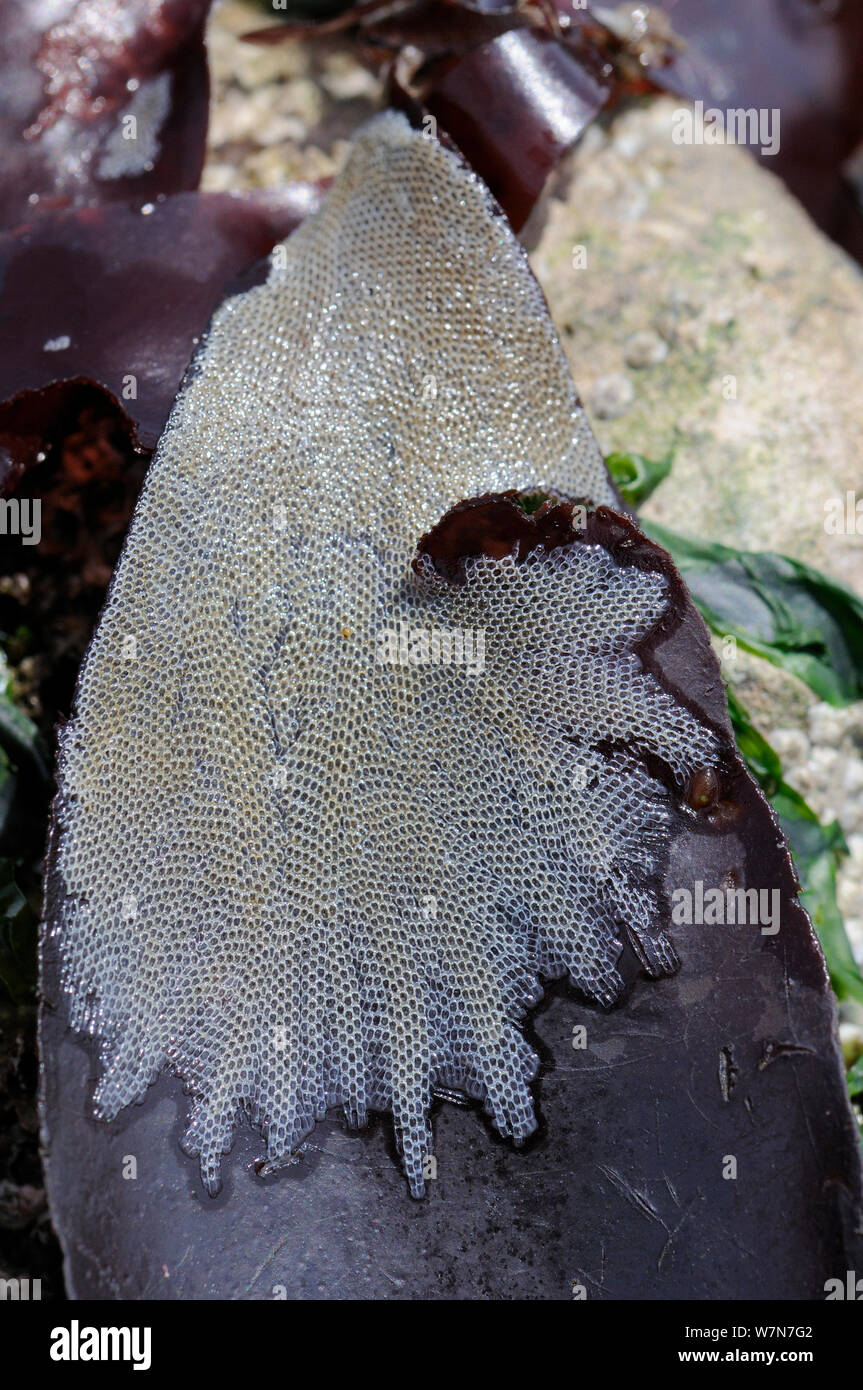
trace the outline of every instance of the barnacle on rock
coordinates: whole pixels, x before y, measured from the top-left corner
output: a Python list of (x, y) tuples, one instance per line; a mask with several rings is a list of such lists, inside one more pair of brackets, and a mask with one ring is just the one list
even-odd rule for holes
[[(526, 259), (484, 189), (454, 155), (389, 113), (368, 125), (322, 210), (287, 241), (266, 282), (221, 307), (158, 448), (79, 687), (74, 717), (63, 731), (47, 928), (56, 935), (73, 1024), (99, 1040), (95, 1113), (110, 1120), (169, 1066), (185, 1080), (193, 1099), (184, 1143), (212, 1192), (241, 1114), (265, 1132), (269, 1167), (283, 1162), (332, 1106), (360, 1127), (371, 1109), (391, 1111), (411, 1193), (422, 1195), (432, 1142), (428, 1111), (436, 1090), (478, 1097), (501, 1133), (521, 1141), (536, 1126), (530, 1087), (538, 1062), (519, 1025), (547, 977), (566, 976), (588, 999), (610, 1006), (623, 988), (616, 964), (626, 937), (651, 975), (674, 969), (660, 882), (687, 787), (719, 758), (717, 734), (666, 693), (638, 651), (667, 613), (670, 583), (654, 548), (613, 508), (615, 499)], [(462, 531), (443, 568), (435, 537), (454, 507), (499, 522), (492, 551)], [(572, 527), (572, 499), (590, 503), (590, 525)]]

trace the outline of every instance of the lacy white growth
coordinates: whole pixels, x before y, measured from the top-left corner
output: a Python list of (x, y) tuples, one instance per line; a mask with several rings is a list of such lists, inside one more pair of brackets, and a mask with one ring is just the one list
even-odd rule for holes
[[(529, 1083), (538, 1064), (517, 1023), (540, 993), (538, 976), (568, 974), (585, 995), (609, 1004), (621, 986), (615, 963), (627, 931), (650, 972), (674, 967), (658, 926), (657, 878), (668, 852), (671, 795), (644, 768), (649, 752), (683, 778), (716, 757), (715, 738), (644, 673), (631, 648), (664, 613), (665, 582), (583, 544), (527, 560), (473, 560), (460, 588), (409, 570), (417, 539), (458, 499), (509, 488), (542, 489), (613, 505), (613, 495), (527, 260), (482, 187), (452, 155), (390, 114), (367, 126), (322, 212), (287, 241), (281, 270), (219, 311), (154, 460), (63, 739), (57, 863), (62, 891), (51, 907), (75, 1022), (101, 1041), (96, 1113), (110, 1119), (170, 1065), (193, 1094), (186, 1144), (212, 1191), (241, 1113), (265, 1131), (269, 1163), (283, 1161), (331, 1106), (361, 1126), (371, 1108), (391, 1110), (412, 1193), (423, 1193), (432, 1089), (450, 1086), (482, 1099), (500, 1132), (521, 1139), (535, 1126)], [(381, 633), (462, 633), (462, 662), (379, 659)]]

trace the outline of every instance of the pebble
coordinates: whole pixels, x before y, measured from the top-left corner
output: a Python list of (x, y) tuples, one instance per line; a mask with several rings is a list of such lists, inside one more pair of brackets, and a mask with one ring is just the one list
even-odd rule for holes
[(373, 74), (359, 65), (352, 55), (347, 53), (336, 53), (326, 57), (324, 69), (319, 80), (332, 98), (345, 102), (362, 98), (372, 101), (376, 100), (380, 84)]
[(594, 413), (601, 419), (611, 420), (623, 416), (633, 403), (635, 398), (635, 390), (631, 380), (625, 373), (611, 373), (595, 379), (591, 395)]
[(843, 716), (844, 712), (825, 704), (816, 704), (810, 709), (808, 718), (810, 737), (814, 743), (820, 743), (835, 747), (841, 740), (847, 720)]
[(642, 369), (657, 365), (667, 357), (668, 345), (658, 333), (652, 330), (645, 330), (634, 334), (626, 341), (624, 353), (626, 364), (635, 369)]
[(803, 730), (793, 729), (777, 729), (772, 732), (770, 740), (775, 750), (782, 760), (789, 764), (806, 762), (810, 753), (810, 742)]
[(658, 312), (654, 319), (655, 330), (662, 339), (668, 344), (674, 344), (677, 338), (678, 324), (678, 314), (671, 308)]

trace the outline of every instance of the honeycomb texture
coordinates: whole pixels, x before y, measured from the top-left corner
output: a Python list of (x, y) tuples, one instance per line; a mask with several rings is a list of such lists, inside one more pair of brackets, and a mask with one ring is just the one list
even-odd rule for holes
[[(99, 1040), (95, 1115), (110, 1121), (167, 1067), (182, 1077), (192, 1098), (185, 1144), (211, 1193), (242, 1116), (265, 1134), (268, 1168), (283, 1164), (329, 1108), (342, 1107), (349, 1125), (362, 1127), (370, 1110), (390, 1110), (411, 1193), (423, 1195), (432, 1145), (428, 1108), (438, 1088), (481, 1099), (500, 1132), (520, 1141), (536, 1126), (529, 1086), (538, 1065), (518, 1023), (541, 995), (539, 977), (568, 976), (588, 998), (610, 1005), (622, 987), (616, 965), (626, 933), (652, 975), (675, 968), (658, 901), (677, 798), (646, 771), (645, 752), (661, 759), (679, 781), (717, 756), (715, 736), (660, 689), (632, 651), (668, 604), (663, 577), (620, 566), (599, 545), (575, 544), (525, 561), (473, 559), (460, 588), (410, 566), (417, 539), (459, 499), (511, 487), (615, 501), (527, 260), (482, 186), (455, 156), (390, 112), (365, 127), (323, 210), (276, 251), (268, 280), (220, 308), (159, 444), (61, 742), (60, 786), (55, 813), (55, 874), (46, 927), (57, 939), (73, 1025)], [(469, 660), (446, 646), (464, 632)]]

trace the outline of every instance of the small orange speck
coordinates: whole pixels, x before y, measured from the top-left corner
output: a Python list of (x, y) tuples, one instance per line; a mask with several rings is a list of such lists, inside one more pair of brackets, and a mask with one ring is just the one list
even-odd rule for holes
[(344, 639), (347, 639), (353, 635), (353, 630), (346, 627), (341, 627), (341, 634)]

